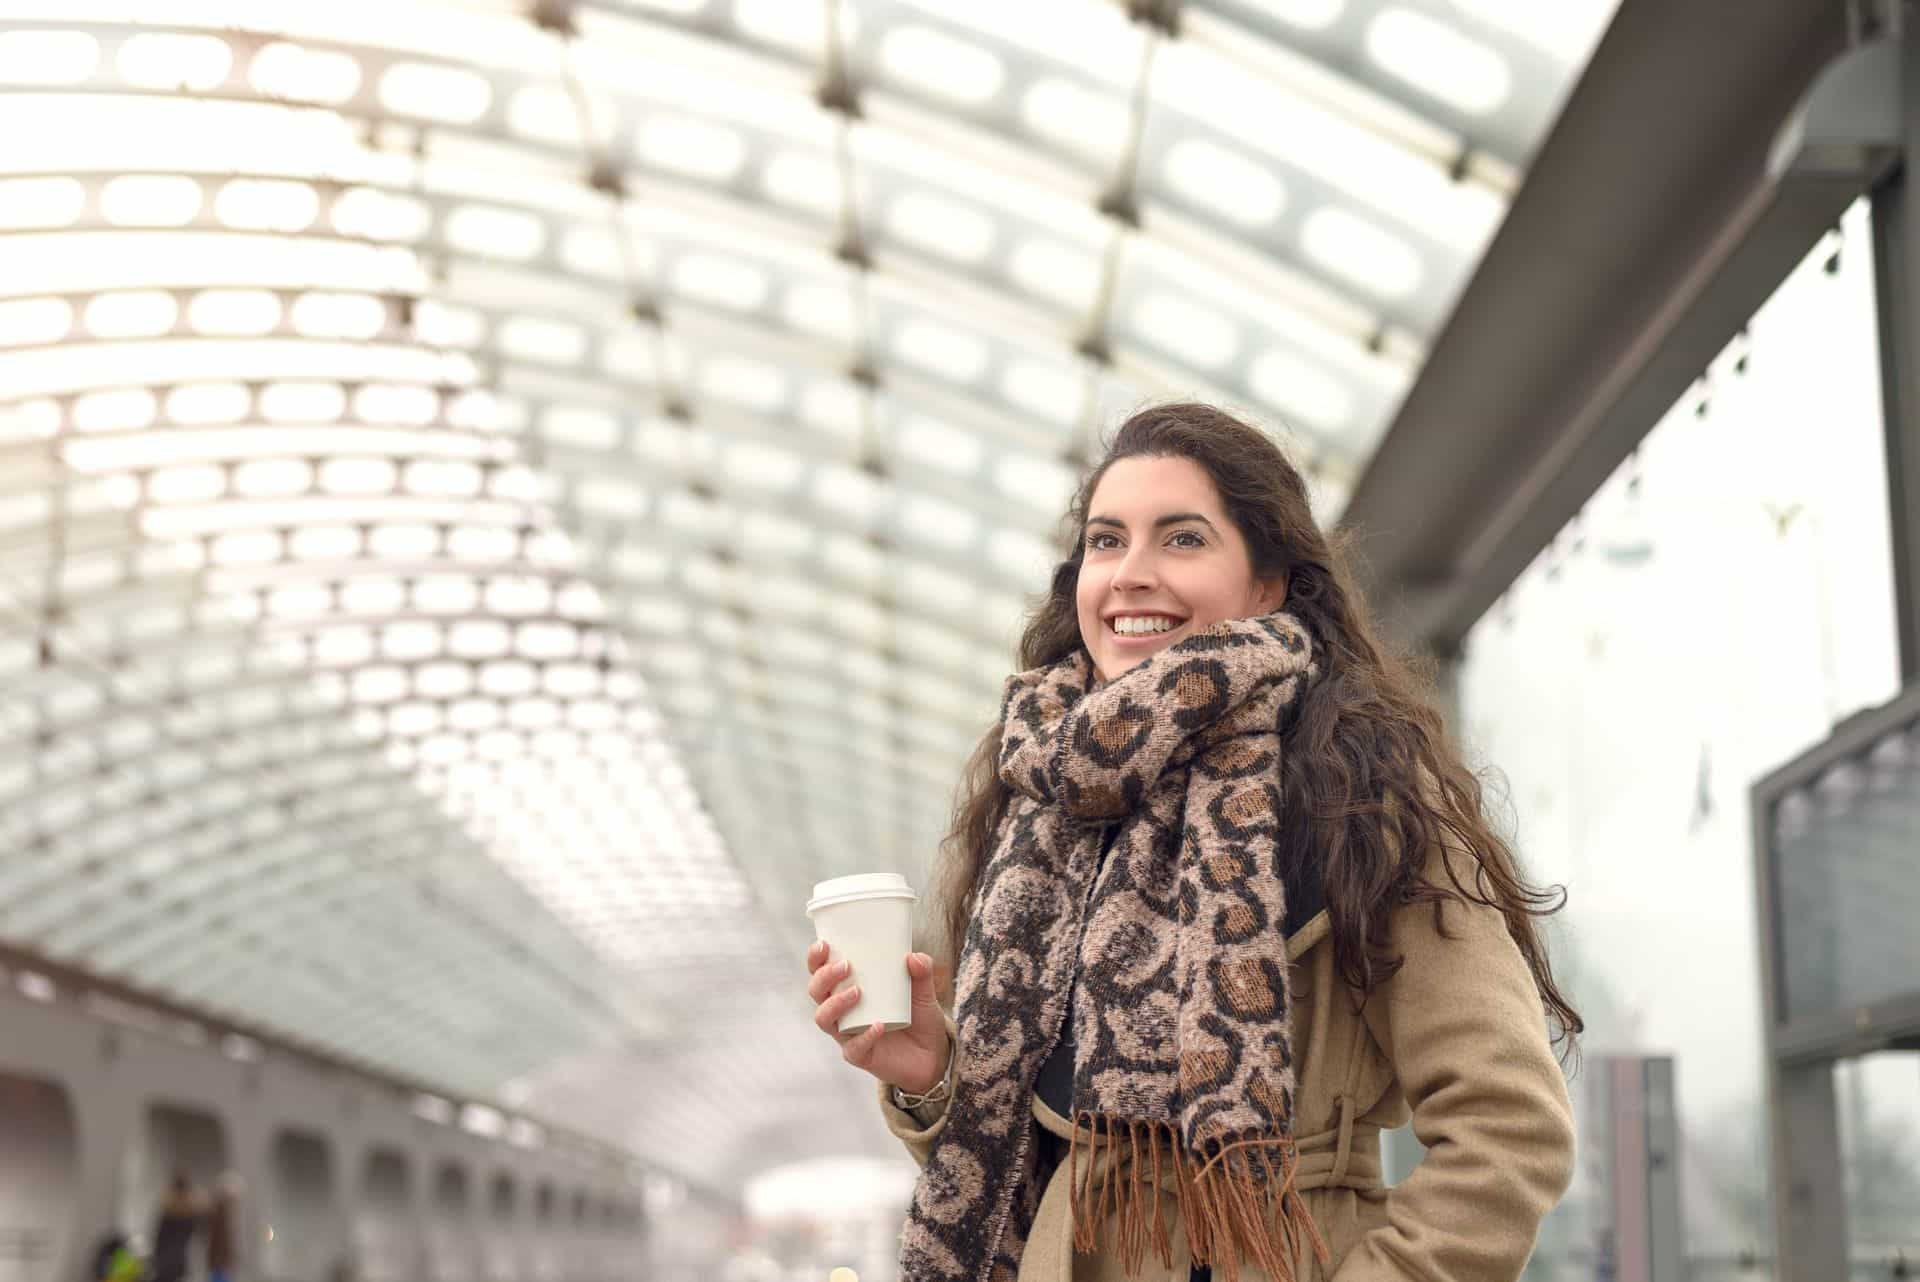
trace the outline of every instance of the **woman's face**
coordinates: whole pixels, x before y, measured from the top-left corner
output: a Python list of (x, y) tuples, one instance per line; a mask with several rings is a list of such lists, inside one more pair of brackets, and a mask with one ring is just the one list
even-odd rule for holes
[(1082, 638), (1101, 681), (1111, 679), (1210, 623), (1268, 613), (1284, 602), (1286, 579), (1256, 580), (1245, 540), (1227, 515), (1211, 479), (1199, 464), (1181, 457), (1130, 457), (1110, 465), (1093, 492), (1083, 536), (1085, 547), (1077, 584), (1077, 611)]

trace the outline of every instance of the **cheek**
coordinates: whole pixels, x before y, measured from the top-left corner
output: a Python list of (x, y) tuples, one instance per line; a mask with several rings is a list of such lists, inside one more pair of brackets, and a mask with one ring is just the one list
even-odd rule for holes
[(1209, 623), (1253, 615), (1259, 611), (1258, 586), (1248, 579), (1238, 576), (1209, 575), (1189, 583), (1186, 599), (1196, 619)]
[(1076, 610), (1084, 641), (1090, 645), (1097, 631), (1099, 595), (1097, 585), (1083, 572), (1076, 586)]

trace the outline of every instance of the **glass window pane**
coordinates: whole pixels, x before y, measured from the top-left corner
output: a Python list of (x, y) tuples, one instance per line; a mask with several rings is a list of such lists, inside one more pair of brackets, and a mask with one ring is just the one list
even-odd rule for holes
[(1920, 992), (1920, 934), (1912, 926), (1920, 917), (1920, 714), (1904, 725), (1881, 737), (1858, 756), (1837, 763), (1809, 785), (1785, 795), (1773, 808), (1770, 823), (1780, 937), (1785, 1020), (1850, 1012), (1865, 1005)]
[[(1567, 884), (1570, 907), (1552, 924), (1554, 951), (1589, 1026), (1586, 1050), (1674, 1056), (1688, 1250), (1703, 1261), (1771, 1250), (1762, 1125), (1763, 1043), (1748, 804), (1751, 783), (1824, 737), (1840, 718), (1893, 697), (1898, 683), (1868, 210), (1858, 205), (1788, 279), (1573, 523), (1470, 634), (1461, 683), (1467, 738), (1506, 779), (1523, 859), (1535, 879)], [(1549, 1253), (1585, 1250), (1580, 1218), (1599, 1192), (1580, 1182), (1548, 1232)]]

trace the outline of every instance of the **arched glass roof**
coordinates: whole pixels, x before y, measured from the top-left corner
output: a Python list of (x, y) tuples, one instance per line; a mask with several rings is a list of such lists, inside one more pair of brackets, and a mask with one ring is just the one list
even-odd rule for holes
[(0, 637), (0, 940), (444, 1089), (527, 1107), (720, 1183), (820, 1149), (795, 1110), (858, 1149), (868, 1101), (795, 1005), (809, 884), (843, 872), (895, 866), (922, 880), (965, 756), (993, 714), (1021, 613), (1057, 556), (1058, 514), (1100, 431), (1145, 399), (1192, 395), (1236, 405), (1271, 426), (1311, 475), (1324, 520), (1340, 508), (1522, 178), (1527, 161), (1610, 14), (1613, 0), (922, 1), (0, 0)]

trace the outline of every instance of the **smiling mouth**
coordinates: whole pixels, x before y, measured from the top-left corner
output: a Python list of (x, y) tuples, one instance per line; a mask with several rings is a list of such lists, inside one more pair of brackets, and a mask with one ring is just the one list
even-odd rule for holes
[[(1110, 637), (1123, 641), (1147, 641), (1164, 637), (1185, 624), (1187, 620), (1174, 618), (1170, 616), (1118, 616), (1106, 621), (1106, 629)], [(1119, 626), (1123, 623), (1130, 625), (1130, 630), (1122, 631)]]

